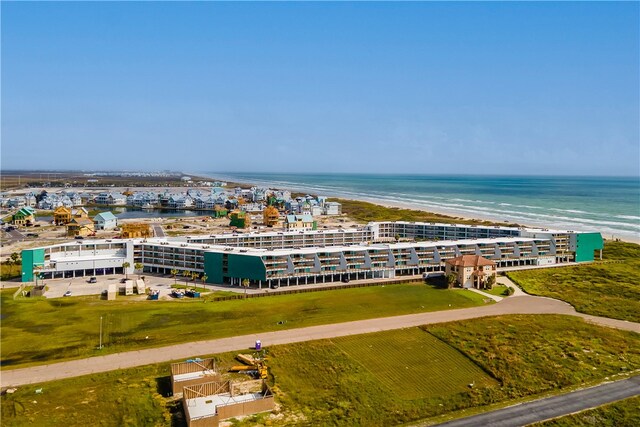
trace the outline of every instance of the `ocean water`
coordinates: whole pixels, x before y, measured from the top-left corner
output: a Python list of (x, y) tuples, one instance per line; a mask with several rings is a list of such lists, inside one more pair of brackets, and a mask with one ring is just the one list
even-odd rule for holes
[(425, 175), (341, 174), (218, 173), (208, 172), (208, 176), (230, 181), (253, 183), (329, 196), (341, 197), (414, 207), (432, 211), (534, 226), (555, 227), (564, 229), (601, 232), (605, 238), (620, 238), (640, 240), (640, 177), (551, 177), (529, 176), (461, 176)]

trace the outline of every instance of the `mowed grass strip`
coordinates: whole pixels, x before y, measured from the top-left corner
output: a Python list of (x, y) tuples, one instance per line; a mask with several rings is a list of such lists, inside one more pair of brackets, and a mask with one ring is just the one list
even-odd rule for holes
[(463, 392), (469, 389), (469, 384), (474, 384), (474, 387), (484, 387), (497, 385), (497, 381), (489, 376), (460, 352), (431, 335), (418, 328), (406, 329), (333, 339), (334, 344), (370, 372), (392, 392), (403, 399), (411, 399), (426, 398)]
[(606, 241), (603, 253), (603, 260), (588, 264), (568, 267), (508, 272), (507, 276), (530, 294), (550, 297), (563, 300), (573, 305), (578, 311), (593, 315), (640, 322), (640, 245), (631, 243)]
[[(121, 298), (115, 301), (105, 301), (95, 297), (76, 297), (53, 299), (34, 299), (12, 300), (10, 290), (1, 292), (2, 331), (0, 355), (3, 369), (124, 351), (163, 346), (185, 342), (356, 320), (413, 313), (470, 307), (483, 304), (482, 296), (468, 291), (455, 291), (434, 288), (423, 284), (398, 284), (386, 286), (329, 291), (220, 302), (198, 300), (166, 301), (137, 301)], [(101, 315), (103, 319), (103, 350), (97, 350)]]

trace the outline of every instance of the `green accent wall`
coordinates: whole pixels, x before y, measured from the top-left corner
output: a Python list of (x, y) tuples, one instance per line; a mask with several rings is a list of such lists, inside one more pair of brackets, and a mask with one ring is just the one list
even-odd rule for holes
[(27, 249), (22, 251), (21, 255), (22, 261), (22, 282), (30, 282), (34, 280), (33, 273), (34, 267), (38, 265), (43, 266), (45, 258), (45, 253), (44, 249)]
[(222, 253), (208, 252), (204, 252), (204, 272), (207, 276), (207, 283), (219, 284), (223, 284), (223, 272), (222, 267), (223, 255)]
[(576, 236), (576, 244), (575, 261), (579, 262), (594, 261), (594, 251), (597, 250), (603, 249), (603, 240), (600, 233), (578, 233)]
[(228, 254), (228, 272), (225, 276), (244, 279), (259, 280), (266, 280), (266, 268), (261, 258), (257, 256), (233, 254)]

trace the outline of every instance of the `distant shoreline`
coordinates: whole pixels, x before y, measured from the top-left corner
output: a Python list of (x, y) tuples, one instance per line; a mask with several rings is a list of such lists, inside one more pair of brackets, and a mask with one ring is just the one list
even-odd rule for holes
[[(436, 208), (431, 208), (427, 209), (421, 206), (406, 202), (382, 200), (374, 198), (340, 194), (320, 194), (331, 198), (335, 198), (366, 202), (389, 208), (400, 208), (445, 215), (466, 220), (479, 220), (497, 222), (512, 223), (514, 227), (522, 226), (534, 228), (539, 228), (541, 225), (532, 225), (523, 220), (517, 222), (505, 220), (495, 216), (478, 214), (473, 216), (451, 210)], [(317, 193), (317, 190), (301, 187), (283, 186), (279, 184), (270, 184), (235, 178), (227, 177), (220, 175), (205, 175), (201, 173), (185, 173), (186, 175), (222, 181), (232, 184), (239, 184), (257, 186), (267, 185), (274, 189), (287, 190), (293, 192), (308, 192)], [(619, 235), (614, 238), (631, 243), (640, 244), (640, 236), (634, 239), (633, 237), (625, 235)], [(605, 239), (612, 240), (603, 232), (594, 228), (594, 231), (599, 231)], [(549, 222), (548, 227), (553, 228), (553, 224)]]

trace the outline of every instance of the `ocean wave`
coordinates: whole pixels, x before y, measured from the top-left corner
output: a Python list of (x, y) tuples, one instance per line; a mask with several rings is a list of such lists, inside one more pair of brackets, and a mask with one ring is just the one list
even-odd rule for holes
[(614, 217), (621, 219), (626, 219), (640, 221), (640, 217), (631, 215), (617, 215)]

